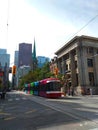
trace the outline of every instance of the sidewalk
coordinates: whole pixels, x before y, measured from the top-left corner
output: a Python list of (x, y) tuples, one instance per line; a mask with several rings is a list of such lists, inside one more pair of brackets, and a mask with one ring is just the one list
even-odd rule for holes
[(79, 95), (75, 96), (77, 95), (71, 96), (67, 96), (69, 95), (65, 96), (66, 99), (66, 97), (69, 98), (87, 98), (98, 99), (98, 95)]
[[(73, 96), (69, 95), (71, 96), (67, 95), (63, 97), (60, 98), (65, 99), (67, 98), (68, 100), (68, 98), (71, 99), (86, 98), (93, 99), (98, 99), (98, 95), (75, 95)], [(15, 92), (26, 95), (31, 95), (32, 97), (32, 95), (27, 93), (23, 91), (19, 91), (19, 90)]]
[(30, 94), (29, 94), (23, 91), (19, 91), (19, 90), (16, 92), (21, 94), (28, 95), (32, 95)]

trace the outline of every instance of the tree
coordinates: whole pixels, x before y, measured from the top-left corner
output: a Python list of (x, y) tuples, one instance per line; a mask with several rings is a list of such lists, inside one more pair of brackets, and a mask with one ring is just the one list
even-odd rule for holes
[[(32, 82), (41, 80), (47, 78), (51, 77), (55, 77), (55, 75), (54, 74), (50, 72), (50, 69), (49, 62), (46, 62), (42, 68), (37, 68), (33, 71), (30, 71), (30, 72), (20, 79), (19, 85), (19, 89), (23, 89), (25, 83), (31, 83)], [(60, 75), (59, 76), (60, 78)]]
[(34, 74), (31, 70), (30, 72), (21, 78), (19, 82), (19, 89), (23, 89), (25, 83), (29, 83), (35, 81), (36, 79), (36, 77), (35, 72)]

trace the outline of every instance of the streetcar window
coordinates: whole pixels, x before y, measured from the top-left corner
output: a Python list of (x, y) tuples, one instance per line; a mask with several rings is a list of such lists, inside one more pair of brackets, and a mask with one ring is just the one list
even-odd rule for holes
[(46, 86), (47, 85), (43, 84), (41, 85), (40, 86), (40, 91), (45, 91), (46, 90)]
[(47, 82), (46, 89), (48, 91), (60, 91), (60, 83), (58, 82), (49, 82), (48, 84)]
[(50, 83), (47, 83), (46, 86), (46, 91), (49, 91), (50, 89)]
[(53, 82), (53, 90), (56, 91), (60, 91), (60, 83), (58, 82)]

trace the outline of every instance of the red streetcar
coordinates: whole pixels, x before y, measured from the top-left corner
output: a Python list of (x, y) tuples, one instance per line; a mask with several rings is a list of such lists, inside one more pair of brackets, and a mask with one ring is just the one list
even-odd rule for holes
[(39, 87), (39, 96), (50, 98), (58, 98), (62, 96), (63, 95), (64, 95), (61, 91), (60, 80), (56, 78), (49, 78), (41, 80), (39, 84), (40, 84)]
[[(61, 92), (61, 84), (59, 79), (57, 78), (47, 78), (36, 82), (32, 82), (32, 84), (31, 83), (27, 84), (25, 84), (25, 89), (27, 94), (28, 93), (38, 96), (40, 96), (48, 98), (58, 98), (64, 96), (64, 94), (65, 93)], [(31, 85), (33, 84), (33, 86)]]

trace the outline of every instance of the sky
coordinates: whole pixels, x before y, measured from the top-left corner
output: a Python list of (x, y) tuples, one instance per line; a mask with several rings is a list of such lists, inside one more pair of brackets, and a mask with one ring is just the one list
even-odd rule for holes
[(76, 35), (86, 35), (96, 37), (98, 37), (98, 0), (0, 0), (0, 48), (4, 48), (7, 49), (7, 53), (10, 54), (11, 60), (10, 58), (10, 63), (13, 64), (14, 62), (14, 54), (15, 50), (18, 50), (19, 44), (23, 42), (28, 43), (32, 43), (32, 48), (34, 43), (34, 39), (35, 37), (36, 47), (36, 55), (39, 56), (45, 56), (50, 58), (50, 59), (54, 57), (55, 56), (55, 52), (63, 46)]

